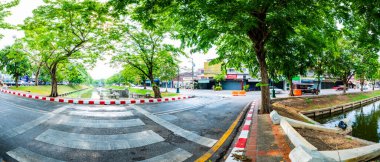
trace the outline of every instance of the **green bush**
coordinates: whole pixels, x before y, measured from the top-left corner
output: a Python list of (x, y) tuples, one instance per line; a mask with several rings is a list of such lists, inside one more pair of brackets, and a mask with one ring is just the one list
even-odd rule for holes
[(243, 87), (245, 91), (249, 92), (247, 91), (249, 91), (249, 87), (251, 86), (247, 85), (244, 85), (244, 87)]
[(222, 89), (222, 87), (220, 86), (215, 86), (214, 89), (216, 91), (221, 91)]

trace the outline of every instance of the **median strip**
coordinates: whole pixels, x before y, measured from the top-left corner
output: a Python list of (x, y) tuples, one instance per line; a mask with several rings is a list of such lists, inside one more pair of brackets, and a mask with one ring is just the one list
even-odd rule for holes
[(18, 92), (7, 90), (1, 89), (0, 91), (4, 93), (32, 99), (39, 100), (55, 102), (63, 103), (78, 104), (100, 105), (116, 105), (135, 104), (156, 103), (165, 102), (169, 102), (174, 101), (188, 99), (192, 97), (188, 96), (181, 96), (177, 97), (161, 98), (144, 99), (116, 100), (92, 100), (72, 99), (62, 98), (46, 97)]

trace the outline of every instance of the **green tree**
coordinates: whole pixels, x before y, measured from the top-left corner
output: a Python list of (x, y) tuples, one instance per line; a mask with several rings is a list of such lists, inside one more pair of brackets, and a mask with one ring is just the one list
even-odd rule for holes
[(338, 11), (337, 17), (340, 21), (346, 28), (350, 28), (352, 30), (356, 30), (354, 31), (360, 34), (360, 38), (368, 39), (372, 41), (366, 43), (379, 44), (380, 28), (380, 1), (356, 0), (340, 0), (335, 2), (339, 4), (339, 8), (337, 8), (337, 13)]
[(361, 87), (360, 88), (361, 91), (363, 91), (364, 84), (365, 80), (371, 81), (378, 70), (379, 67), (378, 56), (376, 53), (376, 51), (372, 51), (368, 49), (359, 48), (356, 52), (358, 53), (358, 55), (355, 64), (355, 75), (356, 79), (359, 79)]
[(62, 72), (64, 75), (64, 80), (68, 81), (71, 84), (84, 84), (82, 83), (90, 84), (92, 79), (90, 75), (88, 74), (87, 70), (84, 66), (83, 64), (75, 63), (69, 63), (62, 68)]
[(168, 82), (177, 76), (178, 70), (177, 68), (172, 68), (174, 67), (178, 67), (178, 60), (171, 59), (173, 60), (169, 60), (160, 66), (160, 68), (157, 74), (157, 75), (161, 82), (162, 81), (166, 81), (166, 88), (165, 92), (168, 92)]
[[(10, 11), (8, 10), (11, 8), (18, 5), (20, 1), (21, 0), (11, 0), (13, 1), (3, 2), (5, 1), (0, 2), (0, 28), (3, 29), (14, 29), (14, 26), (4, 21), (4, 20), (6, 17), (11, 15)], [(4, 35), (0, 34), (0, 38), (3, 38)]]
[(214, 75), (213, 79), (218, 83), (218, 86), (221, 86), (221, 81), (223, 81), (227, 78), (225, 78), (225, 74), (221, 73), (223, 74), (220, 74)]
[(305, 28), (302, 32), (305, 41), (305, 45), (308, 50), (310, 62), (309, 68), (314, 72), (314, 75), (317, 79), (317, 89), (320, 90), (321, 80), (324, 75), (328, 72), (328, 67), (332, 66), (331, 58), (333, 58), (334, 45), (337, 40), (336, 36), (338, 33), (337, 27), (335, 23), (335, 20), (328, 15), (324, 15), (326, 21), (331, 22), (321, 27), (316, 26), (311, 28)]
[[(261, 97), (262, 105), (261, 112), (266, 113), (270, 113), (270, 100), (268, 83), (269, 79), (268, 74), (268, 56), (267, 45), (275, 42), (274, 39), (288, 39), (288, 33), (294, 32), (294, 27), (300, 24), (303, 24), (308, 27), (318, 24), (325, 24), (321, 19), (321, 8), (332, 5), (330, 1), (292, 0), (291, 1), (267, 0), (238, 0), (227, 1), (211, 0), (197, 0), (189, 1), (185, 0), (173, 1), (150, 1), (146, 0), (138, 1), (125, 1), (111, 0), (110, 4), (122, 14), (127, 14), (132, 10), (134, 19), (138, 20), (149, 26), (155, 26), (156, 24), (163, 23), (173, 24), (173, 28), (178, 34), (177, 38), (181, 39), (184, 44), (191, 47), (195, 45), (197, 50), (208, 50), (215, 44), (224, 44), (227, 46), (236, 46), (229, 48), (234, 49), (239, 48), (241, 44), (231, 44), (231, 38), (240, 39), (234, 42), (243, 42), (245, 48), (249, 42), (249, 50), (242, 48), (247, 51), (244, 56), (235, 58), (228, 58), (237, 60), (243, 65), (249, 68), (257, 67), (257, 64), (252, 64), (253, 60), (257, 60), (262, 84)], [(126, 5), (130, 9), (126, 11)], [(281, 37), (273, 36), (275, 35), (281, 35)], [(252, 69), (249, 71), (256, 71)]]
[(145, 90), (146, 88), (146, 76), (139, 70), (128, 64), (127, 64), (123, 66), (123, 70), (121, 72), (122, 76), (132, 83), (139, 84), (143, 83), (143, 86)]
[(299, 75), (305, 75), (310, 64), (309, 56), (304, 54), (308, 52), (302, 39), (299, 35), (294, 35), (293, 37), (285, 42), (279, 42), (274, 46), (269, 46), (271, 53), (278, 53), (273, 55), (269, 55), (268, 58), (272, 60), (268, 64), (269, 67), (276, 67), (274, 68), (268, 68), (270, 69), (269, 73), (275, 81), (279, 77), (285, 77), (290, 86), (289, 96), (294, 96), (293, 91), (293, 82), (292, 78)]
[(337, 42), (335, 42), (335, 46), (334, 53), (331, 59), (332, 63), (328, 69), (329, 73), (340, 78), (343, 82), (344, 86), (343, 94), (347, 93), (346, 92), (346, 88), (348, 88), (348, 83), (350, 79), (354, 76), (355, 72), (355, 64), (357, 60), (357, 55), (359, 55), (355, 52), (355, 48), (356, 48), (351, 40), (347, 40), (342, 33), (342, 37), (337, 40)]
[(139, 30), (133, 26), (124, 24), (119, 26), (120, 35), (119, 40), (121, 44), (121, 50), (113, 57), (113, 61), (122, 63), (131, 67), (150, 80), (153, 88), (155, 98), (162, 98), (161, 93), (159, 88), (154, 81), (155, 78), (159, 77), (160, 68), (168, 63), (173, 61), (176, 56), (182, 53), (179, 49), (169, 44), (163, 43), (164, 35), (160, 30), (149, 30), (143, 29)]
[(18, 82), (20, 77), (28, 74), (29, 71), (31, 66), (30, 65), (29, 58), (28, 60), (27, 54), (20, 50), (19, 51), (19, 47), (16, 43), (12, 46), (8, 46), (1, 50), (0, 53), (0, 69), (4, 69), (6, 70), (4, 71), (13, 76), (16, 86), (17, 87), (19, 86)]
[(43, 64), (48, 70), (51, 77), (52, 87), (50, 96), (54, 97), (58, 96), (57, 81), (57, 71), (60, 64), (69, 62), (69, 60), (80, 59), (86, 62), (93, 63), (100, 56), (99, 49), (106, 42), (102, 39), (103, 35), (107, 29), (106, 23), (109, 19), (108, 12), (102, 3), (97, 2), (93, 0), (85, 0), (80, 2), (73, 0), (51, 0), (45, 2), (46, 4), (33, 11), (33, 17), (25, 20), (25, 24), (22, 28), (25, 32), (30, 48), (39, 52), (42, 57)]

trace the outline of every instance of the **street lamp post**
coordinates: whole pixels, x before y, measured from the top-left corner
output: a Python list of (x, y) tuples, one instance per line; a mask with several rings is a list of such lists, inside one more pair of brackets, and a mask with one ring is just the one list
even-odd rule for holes
[(193, 60), (192, 53), (191, 54), (192, 68), (192, 85), (191, 89), (194, 90), (194, 64)]
[(273, 81), (271, 79), (272, 91), (272, 98), (276, 98), (274, 87)]
[(180, 93), (179, 88), (179, 65), (178, 67), (178, 71), (177, 82), (177, 86), (176, 93)]

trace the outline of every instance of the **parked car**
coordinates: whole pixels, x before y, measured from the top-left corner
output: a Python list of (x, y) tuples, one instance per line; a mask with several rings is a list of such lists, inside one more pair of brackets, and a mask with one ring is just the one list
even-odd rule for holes
[(319, 90), (315, 88), (314, 89), (314, 84), (310, 84), (298, 83), (300, 84), (296, 84), (292, 85), (295, 87), (292, 89), (297, 89), (301, 90), (302, 93), (310, 93), (318, 95), (320, 92), (320, 90)]
[(273, 89), (274, 87), (275, 94), (279, 94), (283, 93), (283, 90), (278, 88), (274, 86), (269, 86), (270, 90), (270, 93), (273, 93)]
[(363, 88), (363, 90), (367, 90), (371, 88), (367, 85), (364, 85)]
[(343, 91), (345, 88), (347, 92), (348, 88), (348, 87), (343, 86), (345, 85), (339, 85), (341, 86), (334, 87), (332, 88), (337, 90), (335, 91)]

